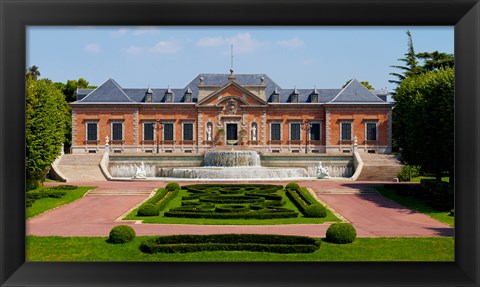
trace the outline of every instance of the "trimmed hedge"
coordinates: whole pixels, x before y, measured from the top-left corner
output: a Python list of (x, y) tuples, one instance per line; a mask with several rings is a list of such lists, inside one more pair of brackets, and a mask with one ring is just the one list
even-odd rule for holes
[(292, 201), (300, 211), (306, 217), (322, 218), (327, 216), (326, 208), (313, 198), (310, 194), (306, 189), (301, 188), (299, 189), (293, 189), (287, 190), (286, 194)]
[[(26, 207), (31, 207), (36, 200), (43, 198), (60, 198), (66, 195), (66, 191), (61, 189), (57, 187), (53, 187), (51, 188), (47, 188), (37, 192), (38, 191), (30, 191), (26, 192)], [(69, 189), (71, 188), (66, 188)]]
[(137, 212), (137, 216), (158, 216), (160, 212), (156, 205), (148, 203), (149, 204), (145, 204), (140, 207)]
[(167, 184), (165, 188), (168, 191), (172, 191), (181, 189), (180, 185), (178, 183), (174, 182), (171, 182)]
[(319, 204), (314, 204), (316, 205), (311, 205), (307, 206), (304, 210), (304, 216), (307, 217), (318, 218), (322, 218), (326, 217), (327, 214), (326, 209), (325, 207)]
[(351, 224), (347, 223), (334, 223), (327, 229), (326, 234), (326, 241), (334, 243), (344, 244), (351, 243), (355, 240), (357, 234), (355, 229)]
[(267, 219), (284, 218), (288, 218), (297, 217), (298, 213), (294, 211), (276, 212), (273, 210), (263, 209), (259, 209), (261, 210), (246, 212), (248, 213), (238, 212), (217, 212), (205, 211), (201, 212), (197, 211), (193, 212), (177, 210), (170, 210), (164, 213), (164, 216), (169, 217), (194, 218), (220, 219)]
[(216, 234), (214, 235), (184, 235), (162, 236), (157, 238), (145, 240), (140, 246), (141, 251), (147, 253), (157, 253), (161, 252), (166, 253), (180, 253), (202, 251), (245, 251), (264, 252), (287, 253), (309, 253), (314, 252), (320, 248), (320, 241), (313, 238), (302, 236), (273, 235), (251, 234)]
[(163, 209), (167, 206), (170, 201), (178, 195), (179, 190), (168, 191), (167, 189), (158, 189), (156, 194), (151, 198), (141, 205), (137, 212), (137, 216), (158, 216)]
[(283, 186), (279, 185), (249, 184), (196, 184), (181, 187), (191, 194), (182, 197), (181, 206), (172, 208), (164, 213), (164, 216), (169, 217), (196, 218), (221, 219), (264, 219), (297, 217), (299, 212), (281, 207), (287, 202), (281, 200), (284, 197), (276, 192), (283, 192)]
[(300, 188), (299, 184), (295, 182), (290, 182), (292, 183), (288, 183), (285, 188), (287, 191), (292, 190), (300, 190)]
[(119, 225), (112, 228), (109, 234), (109, 238), (107, 240), (108, 243), (119, 244), (127, 243), (133, 241), (133, 240), (136, 236), (134, 229), (132, 227), (125, 225)]

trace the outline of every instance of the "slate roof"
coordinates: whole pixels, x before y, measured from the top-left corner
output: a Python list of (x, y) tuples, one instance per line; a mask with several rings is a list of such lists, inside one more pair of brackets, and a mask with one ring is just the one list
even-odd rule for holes
[[(123, 88), (111, 78), (94, 90), (90, 89), (77, 89), (77, 101), (73, 103), (144, 103), (146, 99), (146, 92), (153, 92), (153, 103), (162, 103), (166, 102), (166, 95), (167, 91), (172, 93), (172, 103), (184, 103), (187, 92), (192, 94), (192, 103), (198, 102), (198, 85), (201, 83), (206, 86), (218, 86), (219, 88), (229, 83), (228, 74), (200, 74), (183, 88), (161, 88), (157, 89), (148, 87), (144, 88)], [(388, 94), (385, 90), (378, 90), (370, 91), (354, 78), (344, 89), (319, 89), (314, 87), (306, 89), (283, 89), (265, 74), (235, 74), (235, 82), (242, 86), (256, 85), (265, 84), (266, 102), (273, 103), (272, 96), (276, 90), (279, 96), (279, 103), (291, 103), (291, 96), (295, 91), (298, 95), (298, 103), (312, 103), (312, 94), (318, 93), (318, 103), (347, 103), (351, 102), (360, 103), (386, 103), (382, 98)]]
[(90, 93), (77, 102), (93, 102), (91, 103), (100, 102), (113, 102), (118, 103), (122, 102), (125, 103), (129, 103), (134, 102), (124, 91), (117, 82), (110, 78), (105, 82)]
[(328, 103), (369, 103), (376, 103), (380, 102), (383, 103), (384, 101), (364, 86), (357, 80), (353, 79)]

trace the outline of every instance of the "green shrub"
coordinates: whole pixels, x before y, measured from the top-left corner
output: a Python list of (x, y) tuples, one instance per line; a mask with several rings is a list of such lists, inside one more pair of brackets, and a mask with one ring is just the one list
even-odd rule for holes
[(320, 246), (320, 241), (313, 238), (302, 236), (274, 235), (250, 234), (216, 234), (214, 235), (184, 235), (162, 236), (157, 238), (145, 240), (140, 247), (141, 251), (147, 253), (157, 253), (161, 252), (168, 253), (181, 252), (179, 253), (202, 251), (244, 251), (265, 252), (288, 253), (308, 253), (315, 252)]
[(300, 188), (299, 184), (295, 182), (290, 182), (292, 183), (288, 183), (286, 186), (286, 190), (299, 190)]
[(181, 189), (180, 185), (178, 183), (174, 182), (171, 182), (167, 184), (165, 188), (168, 191), (172, 191)]
[(413, 178), (420, 176), (420, 166), (418, 166), (404, 165), (402, 169), (398, 174), (397, 176), (400, 182), (409, 182)]
[(327, 229), (326, 234), (326, 240), (329, 242), (342, 244), (351, 243), (355, 240), (356, 236), (356, 231), (354, 227), (350, 224), (348, 223), (334, 223)]
[(137, 216), (158, 216), (160, 212), (156, 205), (148, 203), (143, 205), (138, 209), (137, 214)]
[(220, 219), (265, 219), (286, 218), (290, 218), (297, 217), (299, 213), (292, 211), (276, 211), (271, 209), (269, 210), (261, 209), (256, 211), (244, 212), (228, 212), (222, 213), (209, 211), (187, 211), (179, 210), (180, 206), (179, 208), (172, 209), (164, 213), (165, 218), (166, 217), (195, 218)]
[(127, 243), (133, 241), (133, 240), (136, 236), (134, 229), (132, 227), (125, 225), (119, 225), (112, 228), (109, 234), (109, 237), (107, 241), (108, 243), (119, 244)]
[(454, 207), (454, 193), (453, 186), (447, 182), (430, 179), (431, 180), (422, 180), (421, 185), (424, 191), (424, 200), (426, 204), (433, 208), (437, 210), (444, 211), (448, 211)]
[(304, 212), (304, 216), (307, 217), (318, 218), (322, 218), (326, 217), (327, 214), (326, 209), (323, 205), (317, 204), (313, 204), (315, 205), (310, 205), (305, 208)]

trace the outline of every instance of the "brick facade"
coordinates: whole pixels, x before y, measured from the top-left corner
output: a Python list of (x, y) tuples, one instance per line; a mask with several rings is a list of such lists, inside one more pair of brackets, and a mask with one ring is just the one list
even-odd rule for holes
[[(108, 136), (111, 150), (118, 152), (201, 153), (221, 143), (216, 140), (220, 128), (225, 130), (224, 139), (231, 135), (227, 130), (233, 131), (236, 125), (237, 144), (241, 145), (240, 130), (246, 130), (246, 145), (263, 153), (277, 152), (282, 153), (308, 152), (333, 153), (352, 151), (353, 141), (356, 136), (359, 150), (386, 153), (391, 152), (391, 104), (386, 102), (339, 104), (333, 102), (323, 103), (268, 103), (263, 82), (256, 86), (252, 85), (243, 87), (232, 80), (220, 87), (202, 86), (202, 79), (198, 87), (198, 102), (147, 103), (98, 103), (84, 104), (72, 103), (72, 118), (73, 126), (72, 153), (101, 151), (104, 147)], [(320, 140), (311, 140), (306, 123), (320, 124)], [(341, 140), (341, 122), (351, 123), (351, 140)], [(122, 123), (122, 141), (113, 141), (112, 123)], [(97, 124), (97, 140), (87, 141), (87, 123)], [(164, 128), (166, 123), (173, 124), (174, 139), (169, 141), (164, 138)], [(371, 123), (370, 127), (376, 127), (375, 140), (366, 140), (367, 123)], [(280, 140), (272, 140), (272, 124), (280, 123)], [(145, 123), (153, 125), (153, 139), (145, 140)], [(193, 140), (184, 140), (184, 132), (189, 133), (192, 126)], [(292, 129), (298, 134), (298, 123), (300, 127), (300, 138), (292, 139)], [(211, 140), (208, 140), (207, 129), (212, 128)], [(252, 139), (252, 124), (256, 129), (256, 136)]]

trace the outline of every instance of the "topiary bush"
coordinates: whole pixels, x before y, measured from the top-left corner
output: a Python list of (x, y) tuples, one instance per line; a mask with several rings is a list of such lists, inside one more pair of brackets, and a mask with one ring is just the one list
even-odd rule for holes
[(421, 171), (420, 166), (409, 165), (405, 165), (402, 169), (397, 175), (400, 182), (409, 182), (411, 179), (419, 176)]
[(313, 204), (315, 205), (310, 205), (305, 208), (303, 213), (305, 217), (318, 218), (322, 218), (326, 217), (327, 214), (326, 209), (325, 207), (319, 204)]
[(326, 234), (326, 241), (334, 243), (344, 244), (348, 243), (352, 243), (355, 240), (356, 236), (356, 231), (354, 227), (350, 224), (348, 223), (334, 223), (327, 229)]
[(119, 244), (127, 243), (133, 241), (133, 240), (136, 236), (134, 229), (132, 227), (125, 225), (119, 225), (112, 228), (109, 234), (109, 237), (107, 241), (108, 243)]
[(137, 212), (137, 216), (158, 216), (160, 212), (156, 205), (152, 204), (145, 204), (140, 207)]
[(286, 186), (286, 190), (300, 190), (300, 188), (299, 184), (295, 182), (290, 182), (292, 183), (288, 183)]
[(167, 184), (165, 188), (167, 191), (171, 191), (178, 190), (181, 188), (179, 184), (175, 182), (171, 182)]

